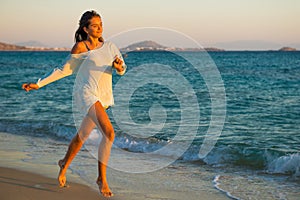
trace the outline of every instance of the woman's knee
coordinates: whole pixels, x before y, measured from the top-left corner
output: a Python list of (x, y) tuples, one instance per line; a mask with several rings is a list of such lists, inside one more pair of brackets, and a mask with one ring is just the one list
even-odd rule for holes
[(84, 144), (83, 143), (83, 140), (82, 139), (79, 135), (78, 133), (74, 136), (73, 141), (73, 143), (80, 145)]

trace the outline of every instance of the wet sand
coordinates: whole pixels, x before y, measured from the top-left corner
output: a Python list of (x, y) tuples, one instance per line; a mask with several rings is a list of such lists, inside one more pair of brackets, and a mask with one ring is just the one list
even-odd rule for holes
[(5, 200), (32, 200), (32, 199), (36, 200), (40, 199), (47, 200), (60, 200), (73, 199), (71, 200), (87, 199), (91, 200), (96, 199), (107, 199), (102, 197), (98, 193), (87, 186), (76, 183), (69, 183), (70, 187), (60, 188), (58, 185), (57, 180), (28, 172), (7, 168), (0, 167), (0, 199)]
[[(26, 137), (12, 134), (2, 133), (2, 140), (0, 140), (0, 200), (31, 200), (74, 199), (86, 199), (90, 200), (97, 199), (108, 199), (100, 195), (99, 191), (95, 182), (97, 175), (97, 164), (89, 165), (90, 155), (84, 151), (79, 154), (74, 161), (74, 163), (82, 163), (82, 165), (72, 166), (77, 171), (68, 170), (67, 175), (67, 184), (71, 187), (67, 188), (60, 188), (56, 179), (59, 168), (56, 162), (65, 152), (67, 145), (57, 144), (52, 152), (46, 148), (44, 143), (41, 143), (42, 138)], [(166, 199), (170, 200), (189, 199), (205, 199), (212, 199), (217, 200), (230, 199), (225, 195), (213, 188), (211, 181), (213, 177), (204, 171), (202, 172), (197, 168), (195, 174), (192, 172), (188, 174), (184, 173), (178, 169), (170, 167), (165, 168), (154, 172), (133, 174), (115, 170), (108, 168), (108, 178), (110, 186), (115, 195), (109, 199), (116, 200), (141, 200)], [(41, 145), (41, 149), (35, 145), (35, 152), (31, 154), (32, 148), (32, 142)], [(86, 172), (81, 177), (75, 172)], [(119, 161), (116, 157), (114, 162)], [(44, 150), (48, 153), (43, 154)], [(84, 156), (80, 155), (87, 154)]]

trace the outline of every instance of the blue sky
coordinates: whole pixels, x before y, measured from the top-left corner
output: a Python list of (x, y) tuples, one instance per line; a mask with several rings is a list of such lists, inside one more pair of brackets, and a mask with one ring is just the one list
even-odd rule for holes
[(146, 0), (111, 0), (107, 1), (93, 0), (75, 0), (71, 1), (63, 0), (0, 0), (0, 22), (1, 28), (0, 37), (0, 41), (10, 43), (25, 42), (31, 40), (39, 41), (49, 46), (70, 47), (73, 45), (73, 41), (74, 33), (77, 28), (79, 19), (83, 12), (87, 10), (93, 9), (99, 12), (102, 16), (104, 23), (104, 35), (106, 38), (124, 31), (144, 27), (161, 27), (175, 30), (187, 35), (194, 39), (203, 46), (214, 46), (222, 48), (233, 49), (237, 48), (244, 49), (274, 49), (287, 45), (296, 47), (300, 49), (300, 1), (296, 0)]

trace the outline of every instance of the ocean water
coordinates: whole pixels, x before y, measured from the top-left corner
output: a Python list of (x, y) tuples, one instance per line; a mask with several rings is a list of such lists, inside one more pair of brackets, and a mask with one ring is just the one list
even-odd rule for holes
[[(125, 61), (128, 66), (128, 72), (122, 78), (114, 74), (113, 81), (116, 106), (107, 111), (116, 130), (113, 152), (118, 152), (111, 158), (112, 167), (119, 171), (139, 170), (127, 163), (119, 165), (118, 161), (124, 157), (152, 167), (151, 160), (158, 164), (157, 168), (163, 174), (177, 174), (178, 179), (189, 177), (189, 184), (179, 189), (186, 192), (201, 190), (200, 186), (213, 188), (228, 197), (236, 199), (299, 199), (300, 193), (300, 52), (282, 52), (262, 51), (256, 52), (210, 52), (208, 65), (214, 63), (220, 74), (226, 97), (226, 115), (222, 131), (211, 151), (203, 158), (199, 158), (199, 151), (209, 128), (213, 113), (213, 95), (205, 76), (195, 69), (200, 52), (186, 52), (179, 54), (168, 52), (128, 52)], [(49, 85), (39, 90), (27, 93), (21, 90), (21, 83), (35, 81), (55, 67), (59, 67), (67, 56), (68, 52), (0, 52), (0, 85), (1, 100), (0, 131), (13, 136), (32, 138), (32, 146), (24, 151), (38, 158), (50, 156), (56, 150), (67, 144), (76, 132), (72, 102), (73, 83), (77, 76), (71, 76)], [(97, 133), (93, 132), (85, 148), (92, 156), (83, 162), (74, 162), (71, 167), (74, 173), (78, 174), (88, 183), (95, 173), (86, 166), (94, 165), (93, 151), (97, 146)], [(45, 159), (25, 159), (24, 162), (48, 163), (56, 162)], [(7, 134), (0, 134), (1, 141), (7, 139)], [(178, 188), (169, 181), (170, 188)], [(135, 155), (146, 156), (143, 160)], [(166, 160), (170, 160), (169, 165), (164, 164)], [(207, 185), (200, 184), (204, 179)], [(187, 143), (187, 148), (182, 147)], [(197, 105), (193, 105), (196, 99)]]

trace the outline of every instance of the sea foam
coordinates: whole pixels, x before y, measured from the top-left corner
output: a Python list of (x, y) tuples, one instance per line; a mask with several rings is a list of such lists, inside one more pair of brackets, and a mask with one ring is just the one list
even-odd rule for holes
[(273, 161), (268, 164), (267, 171), (270, 173), (290, 174), (293, 174), (293, 176), (298, 177), (300, 177), (300, 155), (299, 153), (295, 153), (293, 154), (282, 156), (273, 160)]

